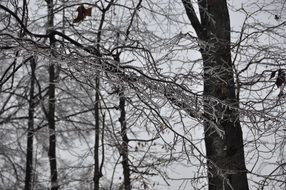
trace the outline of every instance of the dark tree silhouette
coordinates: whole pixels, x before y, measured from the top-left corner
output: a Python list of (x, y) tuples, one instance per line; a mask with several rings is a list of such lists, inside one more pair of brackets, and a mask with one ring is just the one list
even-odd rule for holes
[(31, 190), (33, 185), (33, 180), (32, 182), (33, 176), (33, 169), (34, 171), (33, 164), (34, 155), (33, 157), (34, 151), (33, 145), (34, 139), (34, 120), (35, 102), (34, 95), (35, 87), (35, 83), (36, 77), (35, 73), (36, 67), (36, 63), (34, 57), (30, 60), (31, 73), (29, 99), (28, 119), (28, 124), (27, 141), (27, 145), (26, 164), (26, 168), (25, 173), (26, 171), (25, 180), (25, 190)]
[[(49, 75), (49, 83), (48, 92), (49, 96), (48, 113), (47, 117), (48, 121), (49, 131), (49, 145), (48, 154), (50, 165), (51, 190), (57, 190), (59, 189), (58, 178), (57, 161), (56, 150), (57, 145), (56, 142), (56, 132), (55, 111), (56, 98), (55, 91), (56, 76), (55, 69), (55, 64), (53, 60), (51, 60), (55, 57), (54, 46), (55, 48), (55, 43), (56, 41), (54, 36), (50, 36), (49, 38), (50, 42), (50, 48), (51, 52), (54, 57), (51, 57), (48, 69)], [(47, 25), (50, 27), (47, 31), (48, 35), (51, 31), (49, 30), (54, 27), (54, 4), (53, 0), (47, 0), (48, 14), (48, 18)]]
[[(206, 118), (204, 122), (208, 171), (209, 189), (214, 190), (229, 189), (244, 190), (248, 189), (248, 184), (244, 156), (244, 152), (242, 131), (239, 120), (238, 108), (239, 100), (235, 93), (235, 88), (233, 66), (231, 58), (230, 41), (230, 21), (227, 4), (227, 0), (203, 0), (199, 2), (200, 22), (197, 16), (190, 0), (183, 0), (187, 15), (199, 38), (205, 45), (200, 47), (200, 51), (203, 59), (204, 81), (204, 113)], [(215, 97), (219, 103), (213, 100)]]

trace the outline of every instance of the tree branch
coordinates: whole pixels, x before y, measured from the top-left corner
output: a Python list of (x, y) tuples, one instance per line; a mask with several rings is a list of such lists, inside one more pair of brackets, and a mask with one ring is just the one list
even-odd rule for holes
[(200, 39), (203, 39), (203, 29), (201, 24), (196, 14), (192, 4), (191, 0), (182, 0), (182, 2), (185, 8), (187, 16), (188, 16), (189, 20), (190, 20), (193, 27), (194, 28), (197, 35)]

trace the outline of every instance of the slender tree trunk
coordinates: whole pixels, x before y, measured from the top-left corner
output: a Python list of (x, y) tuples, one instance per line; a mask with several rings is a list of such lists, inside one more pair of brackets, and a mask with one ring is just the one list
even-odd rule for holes
[[(128, 146), (129, 140), (127, 134), (126, 115), (125, 106), (126, 102), (125, 93), (124, 95), (124, 90), (123, 86), (120, 90), (119, 88), (119, 102), (120, 116), (119, 120), (121, 127), (121, 133), (122, 143), (120, 146), (120, 154), (122, 157), (122, 164), (124, 180), (124, 190), (131, 190), (131, 183), (130, 174), (129, 159), (128, 157), (129, 153)], [(120, 63), (120, 53), (117, 52), (117, 55), (115, 56), (115, 60), (119, 65)]]
[(49, 109), (48, 113), (49, 119), (48, 117), (49, 131), (49, 148), (48, 153), (50, 165), (51, 185), (51, 190), (58, 190), (59, 186), (58, 185), (58, 174), (57, 170), (56, 151), (56, 142), (55, 123), (55, 69), (53, 64), (52, 63), (49, 67), (49, 77), (50, 75), (49, 83), (50, 81), (49, 88)]
[[(58, 180), (57, 163), (56, 156), (56, 136), (55, 115), (55, 104), (56, 100), (55, 95), (55, 83), (56, 79), (55, 70), (55, 65), (53, 60), (50, 60), (49, 71), (49, 93), (48, 115), (49, 135), (49, 147), (48, 154), (50, 166), (51, 188), (51, 190), (57, 190), (59, 189)], [(54, 23), (54, 17), (53, 6), (54, 8), (53, 0), (46, 0), (48, 7), (48, 22), (47, 24), (48, 28), (47, 33), (49, 33), (52, 29), (53, 31)], [(49, 40), (50, 40), (51, 53), (54, 55), (55, 40), (54, 36), (51, 36)]]
[(30, 190), (32, 189), (33, 181), (32, 183), (33, 175), (33, 148), (34, 128), (34, 108), (35, 104), (34, 99), (34, 93), (35, 75), (36, 63), (34, 58), (32, 58), (30, 62), (31, 68), (31, 80), (30, 89), (29, 102), (28, 121), (27, 143), (26, 165), (25, 184), (24, 190)]
[(121, 89), (121, 91), (119, 94), (119, 102), (120, 116), (119, 120), (121, 125), (121, 135), (122, 141), (120, 153), (122, 157), (122, 163), (124, 179), (124, 189), (127, 190), (131, 190), (130, 170), (129, 166), (128, 149), (128, 144), (129, 140), (127, 134), (126, 118), (125, 103), (126, 102), (123, 89)]
[(208, 172), (209, 190), (227, 190), (231, 189), (238, 190), (249, 190), (247, 178), (244, 155), (242, 130), (240, 125), (238, 109), (239, 104), (238, 99), (235, 95), (235, 88), (233, 68), (233, 64), (231, 60), (230, 37), (230, 22), (228, 9), (226, 0), (203, 0), (199, 2), (201, 21), (196, 17), (191, 1), (187, 0), (183, 0), (188, 16), (198, 36), (202, 43), (200, 50), (203, 58), (204, 78), (204, 110), (206, 118), (204, 123), (205, 133), (205, 138)]
[(102, 176), (101, 169), (100, 171), (99, 155), (99, 151), (100, 133), (100, 117), (99, 113), (100, 105), (99, 86), (99, 79), (97, 76), (96, 81), (96, 86), (95, 103), (94, 107), (95, 115), (95, 135), (94, 154), (94, 190), (99, 190), (100, 184), (100, 179)]

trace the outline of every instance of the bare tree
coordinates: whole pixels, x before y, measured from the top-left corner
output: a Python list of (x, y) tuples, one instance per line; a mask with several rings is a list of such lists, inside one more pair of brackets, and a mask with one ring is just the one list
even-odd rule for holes
[[(122, 157), (122, 164), (124, 180), (124, 189), (127, 190), (131, 190), (131, 182), (130, 175), (129, 156), (129, 149), (128, 145), (129, 143), (129, 139), (127, 135), (128, 133), (126, 117), (126, 109), (125, 111), (126, 102), (124, 94), (124, 89), (122, 88), (123, 89), (119, 89), (119, 102), (120, 116), (119, 120), (121, 127), (121, 132), (120, 132), (122, 140), (122, 144), (120, 146), (120, 154)], [(119, 59), (118, 62), (120, 62)]]
[(100, 157), (99, 153), (100, 144), (99, 146), (100, 140), (100, 107), (99, 88), (99, 79), (98, 77), (95, 81), (95, 86), (96, 84), (95, 91), (96, 89), (95, 96), (95, 103), (94, 107), (95, 117), (95, 135), (94, 154), (94, 190), (99, 190), (100, 184), (100, 179), (102, 176), (102, 174), (100, 170)]
[[(285, 54), (285, 27), (284, 2), (277, 0), (267, 2), (258, 0), (242, 1), (209, 0), (195, 1), (184, 0), (180, 1), (96, 1), (66, 2), (62, 4), (54, 4), (49, 0), (48, 21), (36, 11), (47, 5), (41, 4), (35, 9), (25, 10), (28, 24), (19, 16), (23, 5), (10, 1), (6, 4), (0, 2), (0, 13), (3, 18), (0, 22), (0, 57), (3, 62), (1, 69), (1, 101), (0, 115), (1, 139), (1, 166), (8, 169), (0, 172), (4, 189), (13, 187), (22, 188), (24, 184), (25, 162), (22, 162), (29, 152), (22, 137), (26, 135), (27, 112), (32, 89), (30, 77), (24, 77), (31, 69), (24, 69), (34, 55), (41, 61), (37, 62), (37, 70), (34, 111), (35, 168), (34, 179), (36, 188), (47, 188), (51, 176), (53, 188), (130, 189), (161, 189), (167, 184), (173, 189), (273, 189), (285, 186), (285, 102), (284, 98)], [(49, 163), (44, 153), (47, 147), (44, 136), (50, 140)], [(46, 75), (46, 59), (51, 63)], [(57, 64), (60, 64), (61, 73), (57, 74)], [(26, 33), (22, 39), (17, 33)], [(47, 175), (49, 166), (53, 172)], [(9, 183), (4, 174), (11, 177)], [(49, 76), (49, 85), (45, 82)]]
[(26, 171), (25, 180), (25, 190), (31, 190), (33, 186), (33, 173), (34, 167), (33, 169), (34, 149), (33, 145), (34, 139), (34, 122), (35, 102), (35, 92), (34, 94), (35, 87), (35, 83), (36, 77), (35, 73), (36, 67), (36, 63), (34, 58), (32, 58), (30, 62), (31, 72), (31, 81), (30, 88), (28, 116), (28, 126), (27, 139), (26, 168), (25, 173)]
[[(191, 1), (183, 1), (187, 15), (191, 22), (202, 44), (200, 50), (203, 59), (204, 79), (204, 113), (206, 117), (204, 124), (205, 132), (206, 153), (208, 166), (209, 189), (248, 189), (245, 161), (244, 159), (243, 138), (238, 114), (239, 97), (236, 97), (235, 88), (233, 65), (231, 58), (230, 39), (230, 21), (227, 4), (226, 0), (208, 1), (199, 1), (200, 21), (197, 17)], [(219, 103), (213, 101), (212, 98), (217, 98)]]
[[(50, 165), (51, 190), (59, 190), (58, 175), (57, 165), (56, 148), (57, 147), (56, 140), (56, 133), (55, 112), (55, 105), (56, 101), (55, 90), (56, 77), (55, 68), (55, 64), (52, 57), (49, 63), (50, 63), (49, 68), (49, 86), (48, 91), (49, 97), (48, 112), (47, 116), (49, 128), (49, 148), (48, 153)], [(47, 30), (48, 35), (53, 29), (54, 27), (54, 4), (53, 0), (48, 0), (46, 1), (48, 10), (47, 25), (48, 29)], [(49, 38), (50, 42), (51, 53), (53, 57), (55, 57), (55, 53), (53, 49), (55, 48), (55, 43), (56, 41), (54, 36), (50, 36)]]

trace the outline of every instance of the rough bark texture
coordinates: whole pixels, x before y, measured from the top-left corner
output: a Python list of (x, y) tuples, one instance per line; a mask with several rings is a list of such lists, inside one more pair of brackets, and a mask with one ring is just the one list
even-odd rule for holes
[[(206, 115), (209, 115), (209, 119), (215, 123), (219, 129), (223, 130), (225, 132), (221, 137), (209, 121), (205, 121), (205, 138), (208, 163), (209, 189), (212, 190), (233, 189), (238, 190), (246, 190), (248, 187), (244, 157), (243, 142), (243, 138), (237, 110), (238, 104), (235, 94), (234, 77), (231, 58), (230, 45), (230, 23), (228, 10), (226, 0), (213, 0), (208, 2), (207, 6), (206, 27), (206, 35), (207, 48), (201, 50), (203, 56), (204, 66), (204, 81), (205, 109)], [(222, 104), (218, 104), (209, 101), (209, 97), (214, 97), (222, 101)], [(223, 103), (233, 107), (225, 107)], [(211, 115), (215, 115), (215, 117), (211, 117)]]
[(35, 105), (34, 100), (34, 93), (35, 75), (36, 63), (34, 58), (32, 58), (30, 63), (31, 67), (31, 80), (30, 89), (29, 102), (28, 121), (27, 143), (26, 165), (25, 184), (24, 190), (30, 190), (32, 189), (33, 169), (33, 149), (34, 129), (34, 109)]
[(203, 0), (199, 2), (200, 8), (201, 23), (198, 26), (198, 20), (195, 15), (190, 1), (183, 0), (186, 11), (191, 13), (187, 14), (202, 43), (200, 50), (202, 55), (204, 70), (204, 108), (206, 119), (204, 123), (205, 131), (205, 136), (206, 152), (208, 160), (207, 164), (208, 170), (209, 190), (226, 190), (230, 189), (241, 190), (249, 190), (247, 179), (244, 156), (243, 139), (239, 118), (239, 114), (237, 110), (239, 104), (238, 99), (235, 95), (235, 88), (234, 81), (233, 64), (231, 60), (230, 39), (230, 22), (227, 4), (226, 0)]

